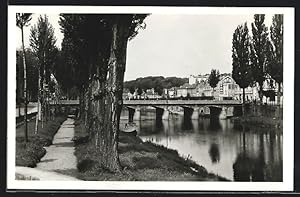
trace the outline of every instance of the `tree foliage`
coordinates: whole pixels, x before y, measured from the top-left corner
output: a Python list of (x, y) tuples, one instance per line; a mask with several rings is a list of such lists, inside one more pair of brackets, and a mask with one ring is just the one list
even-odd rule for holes
[(39, 66), (41, 78), (41, 81), (45, 80), (47, 84), (50, 80), (50, 76), (56, 57), (58, 49), (55, 45), (56, 41), (56, 39), (54, 35), (54, 30), (53, 26), (49, 23), (48, 18), (46, 15), (38, 17), (38, 20), (37, 24), (36, 24), (31, 28), (30, 37), (30, 45), (39, 62)]
[(259, 90), (260, 100), (261, 100), (263, 95), (262, 94), (263, 82), (265, 81), (266, 77), (266, 68), (265, 70), (267, 60), (266, 56), (268, 49), (267, 43), (268, 41), (268, 29), (264, 23), (265, 18), (265, 14), (255, 14), (254, 17), (254, 22), (251, 24), (252, 28), (252, 35), (251, 52), (250, 59), (251, 57), (251, 62), (253, 82), (257, 82), (259, 85)]
[[(50, 93), (46, 87), (49, 87), (49, 83), (51, 80), (50, 76), (53, 71), (53, 68), (58, 50), (56, 46), (55, 47), (56, 39), (54, 35), (54, 30), (53, 26), (49, 23), (47, 15), (42, 16), (40, 15), (37, 23), (31, 28), (30, 33), (30, 46), (38, 61), (39, 81), (38, 100), (42, 107), (37, 109), (39, 109), (38, 115), (41, 120), (48, 120), (49, 112), (49, 108), (45, 100), (50, 97)], [(37, 122), (36, 123), (36, 131), (37, 129)]]
[(283, 15), (281, 14), (277, 14), (272, 17), (271, 33), (271, 41), (268, 42), (268, 47), (267, 60), (268, 62), (267, 67), (267, 71), (274, 80), (278, 83), (277, 98), (277, 103), (280, 104), (281, 88), (281, 84), (283, 81)]
[(209, 85), (214, 89), (217, 85), (220, 80), (220, 75), (219, 70), (213, 69), (212, 69), (210, 74), (208, 80)]
[(29, 25), (30, 20), (32, 19), (31, 15), (33, 14), (29, 13), (16, 13), (16, 25), (21, 29), (25, 26)]
[(283, 15), (279, 14), (277, 14), (273, 16), (272, 20), (272, 24), (270, 29), (271, 31), (271, 40), (268, 44), (268, 61), (267, 70), (268, 72), (274, 80), (278, 83), (282, 83), (283, 79)]
[[(36, 57), (30, 48), (26, 49), (26, 65), (27, 73), (28, 79), (27, 77), (27, 82), (28, 100), (31, 101), (37, 101), (38, 83), (38, 61)], [(22, 51), (17, 50), (16, 53), (16, 77), (17, 93), (16, 98), (19, 102), (24, 99), (23, 95), (24, 87), (24, 69), (22, 61)]]
[[(239, 25), (236, 29), (233, 35), (232, 46), (232, 76), (236, 83), (244, 90), (246, 88), (251, 84), (252, 80), (252, 75), (250, 63), (250, 39), (248, 29), (247, 27), (247, 23), (244, 23), (244, 25)], [(244, 102), (245, 100), (245, 94), (243, 90), (243, 100)]]
[(147, 76), (149, 77), (144, 77), (138, 78), (134, 80), (124, 82), (124, 88), (126, 88), (130, 90), (134, 90), (137, 88), (141, 88), (139, 89), (145, 90), (154, 88), (157, 93), (163, 92), (161, 91), (165, 88), (170, 89), (168, 88), (174, 87), (178, 87), (188, 82), (188, 78), (169, 77), (165, 78), (161, 76)]

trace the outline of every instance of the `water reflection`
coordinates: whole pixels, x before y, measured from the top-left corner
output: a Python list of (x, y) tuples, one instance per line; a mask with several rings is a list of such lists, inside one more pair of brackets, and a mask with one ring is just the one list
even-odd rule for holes
[(185, 131), (190, 130), (192, 131), (193, 129), (193, 124), (191, 119), (187, 118), (183, 118), (183, 121), (181, 125), (181, 129)]
[(149, 140), (155, 143), (174, 149), (178, 150), (179, 154), (187, 156), (190, 155), (192, 159), (205, 167), (209, 171), (235, 181), (282, 181), (282, 133), (271, 131), (263, 131), (252, 128), (245, 128), (241, 126), (233, 124), (230, 120), (209, 119), (205, 118), (197, 120), (190, 120), (183, 117), (178, 117), (173, 119), (160, 121), (155, 119), (136, 122), (139, 128), (138, 134), (144, 140)]
[(215, 118), (211, 118), (210, 120), (209, 118), (209, 124), (208, 129), (211, 131), (220, 131), (222, 128), (220, 122), (220, 120)]
[(220, 153), (218, 144), (212, 143), (210, 147), (209, 153), (212, 163), (218, 163), (220, 160)]

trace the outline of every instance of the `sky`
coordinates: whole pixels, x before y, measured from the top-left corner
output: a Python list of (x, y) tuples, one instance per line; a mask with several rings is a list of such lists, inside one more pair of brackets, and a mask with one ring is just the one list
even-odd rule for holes
[[(251, 32), (251, 22), (253, 22), (253, 15), (156, 15), (149, 15), (145, 20), (146, 25), (146, 29), (140, 31), (138, 35), (128, 43), (125, 77), (125, 81), (147, 76), (161, 76), (168, 77), (172, 76), (181, 77), (187, 77), (190, 75), (194, 75), (210, 73), (211, 69), (217, 69), (222, 73), (227, 73), (231, 72), (232, 66), (231, 52), (232, 42), (232, 35), (237, 26), (246, 22)], [(60, 49), (63, 36), (58, 23), (59, 15), (48, 15), (49, 21), (53, 26), (55, 30), (55, 36), (57, 40), (56, 44)], [(29, 27), (25, 28), (24, 34), (25, 42), (25, 47), (29, 47), (29, 39), (30, 29), (37, 21), (39, 15), (33, 14)], [(271, 24), (272, 16), (266, 15), (265, 23), (269, 29)], [(21, 38), (17, 36), (18, 49), (21, 47)], [(16, 30), (21, 34), (20, 30)]]

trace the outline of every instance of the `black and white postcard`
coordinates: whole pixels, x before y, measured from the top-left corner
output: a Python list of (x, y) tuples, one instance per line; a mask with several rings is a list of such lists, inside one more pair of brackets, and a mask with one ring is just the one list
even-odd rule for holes
[(8, 6), (8, 81), (7, 180), (7, 189), (104, 190), (239, 191), (293, 191), (294, 134), (294, 8), (273, 7), (163, 7), (40, 6)]

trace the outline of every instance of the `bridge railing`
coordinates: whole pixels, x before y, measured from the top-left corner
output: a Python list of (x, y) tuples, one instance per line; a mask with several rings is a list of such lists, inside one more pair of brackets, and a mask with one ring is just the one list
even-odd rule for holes
[(238, 105), (242, 104), (241, 101), (235, 100), (223, 100), (219, 101), (213, 100), (124, 100), (123, 103), (125, 105)]
[[(123, 104), (126, 105), (238, 105), (242, 104), (242, 102), (238, 100), (123, 100)], [(79, 105), (79, 100), (62, 100), (61, 99), (60, 104), (65, 105)], [(55, 104), (54, 102), (50, 102), (51, 105)]]

